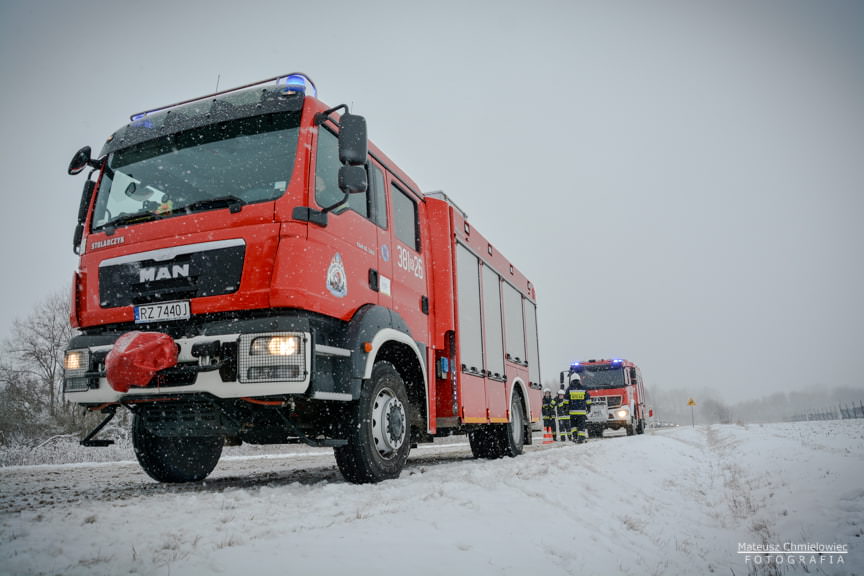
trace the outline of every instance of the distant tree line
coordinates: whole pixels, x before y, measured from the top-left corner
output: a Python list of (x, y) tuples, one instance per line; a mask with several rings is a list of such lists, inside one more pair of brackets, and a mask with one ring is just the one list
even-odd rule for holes
[[(728, 403), (719, 398), (716, 392), (710, 389), (690, 390), (676, 390), (652, 389), (652, 397), (655, 413), (660, 420), (679, 424), (690, 424), (691, 413), (686, 401), (692, 396), (697, 402), (694, 413), (696, 424), (780, 422), (785, 421), (814, 419), (813, 414), (825, 412), (836, 414), (835, 418), (850, 418), (861, 412), (862, 390), (849, 387), (837, 387), (832, 389), (820, 388), (805, 392), (799, 391), (777, 392), (755, 399)], [(851, 408), (857, 406), (857, 412)]]

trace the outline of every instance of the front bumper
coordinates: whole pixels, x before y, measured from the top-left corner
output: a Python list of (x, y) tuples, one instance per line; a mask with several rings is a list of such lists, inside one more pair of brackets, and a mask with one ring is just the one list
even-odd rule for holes
[[(311, 335), (307, 333), (289, 332), (265, 332), (250, 334), (221, 334), (217, 336), (199, 336), (173, 339), (178, 349), (178, 362), (176, 366), (158, 372), (145, 387), (134, 387), (125, 392), (116, 391), (108, 381), (104, 361), (114, 345), (106, 344), (79, 348), (73, 347), (68, 350), (64, 383), (64, 394), (68, 401), (84, 404), (97, 404), (115, 402), (125, 398), (154, 396), (169, 393), (197, 394), (204, 393), (220, 398), (233, 398), (307, 393), (311, 382), (313, 347)], [(272, 337), (295, 338), (299, 346), (291, 350), (276, 351), (277, 355), (252, 351), (254, 341)], [(319, 353), (337, 353), (350, 356), (350, 352), (320, 347)]]

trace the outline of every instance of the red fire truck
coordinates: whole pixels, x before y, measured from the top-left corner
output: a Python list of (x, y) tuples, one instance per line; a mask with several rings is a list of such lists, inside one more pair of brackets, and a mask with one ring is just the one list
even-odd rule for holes
[(318, 100), (315, 86), (306, 75), (293, 73), (136, 114), (106, 142), (97, 159), (87, 146), (74, 155), (68, 173), (90, 172), (83, 190), (73, 244), (81, 260), (73, 282), (71, 321), (78, 331), (65, 352), (65, 398), (106, 415), (81, 443), (92, 447), (108, 443), (95, 437), (120, 407), (132, 411), (132, 443), (141, 466), (152, 478), (164, 482), (198, 481), (213, 471), (225, 444), (299, 443), (333, 447), (340, 471), (350, 482), (375, 482), (399, 476), (412, 445), (446, 435), (467, 433), (475, 456), (492, 458), (521, 453), (541, 410), (535, 287), (470, 224), (465, 214), (443, 193), (422, 194), (415, 183), (367, 139), (366, 122), (343, 105), (331, 108)]
[(640, 434), (644, 432), (648, 420), (654, 413), (647, 405), (647, 399), (640, 368), (632, 362), (622, 359), (608, 359), (596, 360), (592, 359), (585, 362), (574, 362), (567, 373), (561, 372), (561, 382), (569, 381), (568, 374), (579, 374), (584, 387), (588, 390), (592, 401), (591, 411), (588, 416), (588, 430), (590, 435), (600, 436), (605, 428), (613, 430), (624, 428), (628, 435)]

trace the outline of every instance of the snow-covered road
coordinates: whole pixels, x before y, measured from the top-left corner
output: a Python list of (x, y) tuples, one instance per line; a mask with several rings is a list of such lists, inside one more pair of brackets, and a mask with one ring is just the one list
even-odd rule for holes
[[(163, 574), (350, 575), (524, 574), (550, 576), (569, 574), (864, 574), (864, 421), (854, 421), (667, 429), (636, 437), (610, 438), (580, 446), (540, 446), (516, 459), (477, 461), (459, 444), (416, 450), (401, 478), (370, 487), (343, 483), (328, 452), (301, 448), (281, 456), (225, 458), (205, 484), (170, 486), (154, 484), (134, 463), (0, 468), (0, 574)], [(822, 553), (787, 553), (789, 546), (822, 546)], [(755, 546), (777, 546), (768, 558), (751, 551)]]

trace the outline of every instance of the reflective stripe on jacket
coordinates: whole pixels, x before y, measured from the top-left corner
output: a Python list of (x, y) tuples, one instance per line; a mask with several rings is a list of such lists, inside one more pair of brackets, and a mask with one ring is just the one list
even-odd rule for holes
[(559, 421), (565, 418), (569, 420), (570, 416), (569, 402), (566, 397), (560, 397), (553, 400), (553, 405), (555, 408), (555, 413)]
[(569, 395), (570, 416), (575, 416), (579, 415), (584, 416), (587, 414), (592, 403), (590, 396), (587, 390), (579, 388), (574, 385), (568, 389)]

